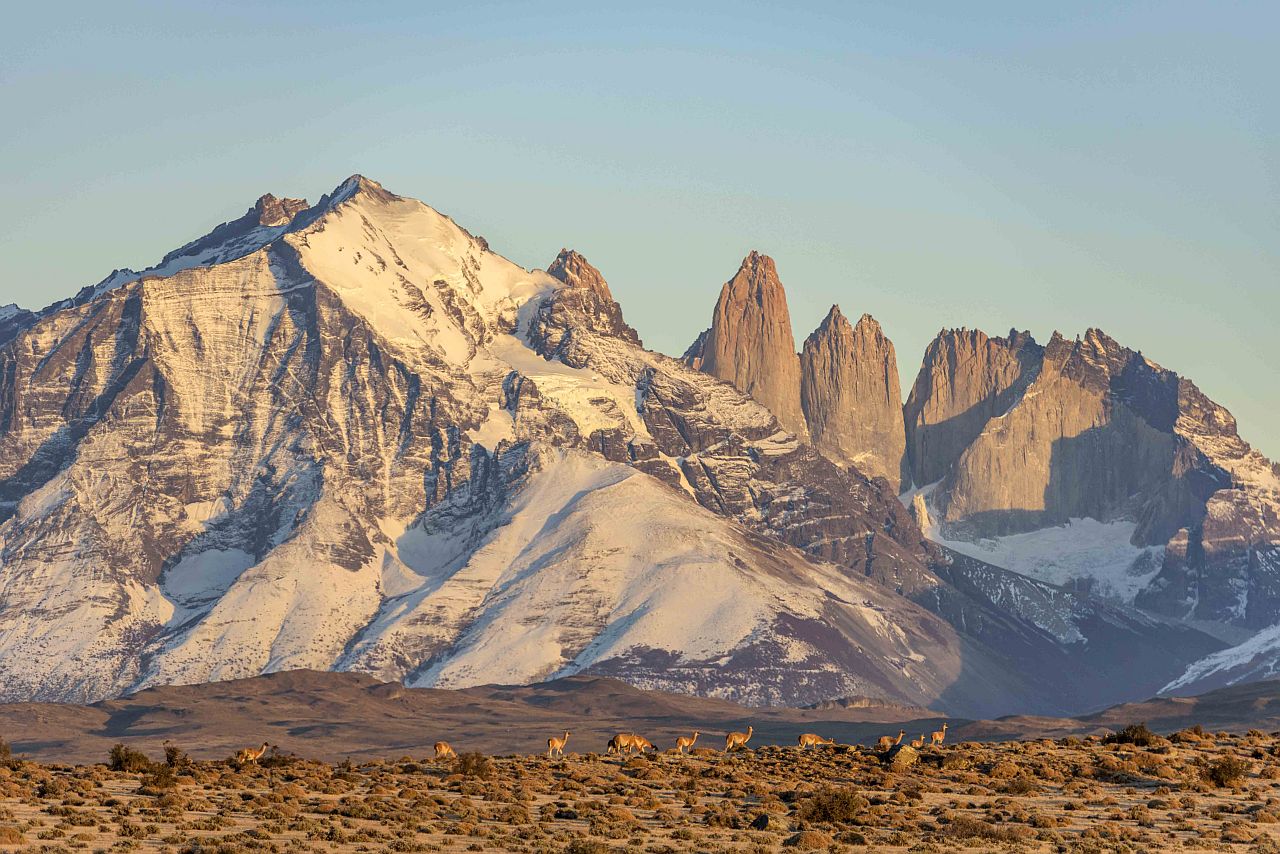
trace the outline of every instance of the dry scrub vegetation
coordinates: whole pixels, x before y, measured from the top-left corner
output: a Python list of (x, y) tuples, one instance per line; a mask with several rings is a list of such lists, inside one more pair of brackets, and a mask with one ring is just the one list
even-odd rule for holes
[(119, 745), (101, 764), (86, 766), (41, 765), (13, 757), (0, 741), (0, 849), (42, 851), (298, 852), (303, 851), (417, 852), (422, 851), (613, 852), (914, 851), (1102, 852), (1225, 851), (1280, 852), (1280, 737), (1258, 731), (1239, 736), (1186, 729), (1166, 738), (1137, 725), (1106, 737), (896, 748), (885, 755), (857, 745), (807, 750), (766, 745), (729, 754), (700, 747), (684, 757), (672, 751), (632, 757), (570, 752), (564, 759), (541, 756), (491, 757), (464, 751), (444, 762), (412, 757), (361, 764), (317, 762), (272, 752), (255, 765), (192, 760), (175, 744), (157, 761)]

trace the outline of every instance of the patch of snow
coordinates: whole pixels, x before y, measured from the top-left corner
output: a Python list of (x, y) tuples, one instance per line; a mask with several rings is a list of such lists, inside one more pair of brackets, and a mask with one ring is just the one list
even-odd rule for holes
[[(1241, 644), (1216, 652), (1191, 664), (1181, 676), (1167, 684), (1159, 693), (1168, 694), (1212, 677), (1218, 677), (1229, 683), (1236, 681), (1246, 675), (1250, 680), (1266, 678), (1280, 673), (1280, 623), (1261, 631)], [(1233, 679), (1231, 671), (1244, 670)]]
[(161, 588), (166, 598), (184, 606), (190, 607), (211, 602), (222, 596), (241, 574), (256, 562), (253, 556), (239, 549), (210, 550), (186, 556), (162, 575)]
[(926, 533), (928, 538), (957, 552), (1034, 579), (1057, 586), (1070, 586), (1085, 581), (1094, 594), (1130, 605), (1136, 596), (1159, 572), (1163, 546), (1139, 547), (1131, 543), (1137, 524), (1121, 521), (1104, 523), (1090, 518), (1072, 519), (1068, 524), (1012, 535), (971, 540), (947, 539), (941, 525), (934, 523)]

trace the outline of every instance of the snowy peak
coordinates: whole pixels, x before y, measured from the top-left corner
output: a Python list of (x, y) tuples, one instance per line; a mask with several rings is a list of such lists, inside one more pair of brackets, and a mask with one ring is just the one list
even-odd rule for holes
[(517, 327), (520, 309), (532, 298), (564, 286), (542, 271), (528, 271), (489, 250), (488, 243), (422, 202), (390, 193), (378, 183), (359, 175), (347, 179), (313, 208), (297, 217), (282, 240), (295, 249), (302, 267), (374, 329), (404, 357), (412, 357), (415, 364), (468, 366), (498, 334), (513, 332)]

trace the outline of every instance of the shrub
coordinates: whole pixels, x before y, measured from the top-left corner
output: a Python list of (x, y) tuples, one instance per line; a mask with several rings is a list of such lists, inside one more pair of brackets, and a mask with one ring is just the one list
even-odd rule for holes
[(110, 751), (108, 765), (109, 769), (113, 771), (134, 772), (141, 772), (149, 770), (152, 764), (146, 755), (138, 751), (132, 749), (121, 743), (117, 743)]
[(454, 768), (454, 772), (465, 777), (487, 780), (493, 777), (493, 765), (489, 757), (479, 752), (467, 752), (457, 756)]
[(1026, 776), (1019, 776), (1005, 784), (999, 789), (1002, 793), (1010, 795), (1023, 796), (1035, 794), (1039, 791), (1038, 785), (1030, 778)]
[(1201, 773), (1205, 780), (1218, 787), (1230, 787), (1242, 782), (1251, 767), (1247, 761), (1231, 756), (1227, 756), (1201, 765)]
[(139, 794), (159, 794), (166, 790), (171, 789), (177, 786), (177, 777), (173, 766), (168, 764), (160, 764), (154, 766), (149, 774), (143, 777), (139, 789)]
[(1132, 744), (1136, 746), (1147, 747), (1156, 745), (1162, 740), (1160, 736), (1150, 730), (1145, 723), (1130, 724), (1118, 732), (1109, 734), (1103, 738), (1103, 744)]
[(577, 839), (571, 842), (564, 848), (565, 854), (609, 854), (611, 847), (601, 841)]
[(172, 769), (184, 767), (191, 763), (190, 757), (176, 745), (169, 743), (165, 743), (165, 765)]
[(0, 826), (0, 845), (18, 845), (26, 842), (25, 836), (19, 829), (9, 826)]
[(831, 787), (825, 787), (802, 801), (797, 810), (797, 817), (807, 822), (825, 822), (832, 823), (852, 820), (861, 812), (869, 808), (869, 801), (854, 790)]
[(1013, 842), (1035, 834), (1028, 828), (999, 826), (972, 816), (961, 814), (953, 817), (941, 832), (943, 836), (961, 839), (983, 839)]

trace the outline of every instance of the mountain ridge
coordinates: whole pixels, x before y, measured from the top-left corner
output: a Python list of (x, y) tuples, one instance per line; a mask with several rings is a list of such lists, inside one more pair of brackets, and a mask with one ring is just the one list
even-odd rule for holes
[[(875, 473), (809, 445), (809, 434), (854, 436), (865, 411), (904, 431), (892, 344), (869, 316), (831, 342), (833, 380), (809, 386), (810, 410), (837, 413), (817, 432), (805, 421), (802, 360), (784, 322), (785, 296), (772, 259), (753, 252), (725, 286), (703, 348), (730, 379), (708, 376), (702, 354), (676, 360), (644, 349), (601, 274), (580, 255), (564, 249), (545, 272), (518, 267), (444, 214), (355, 175), (312, 206), (263, 196), (246, 214), (167, 256), (180, 270), (131, 274), (23, 320), (0, 346), (0, 662), (7, 696), (88, 699), (156, 684), (227, 679), (304, 666), (356, 670), (421, 685), (534, 680), (582, 672), (623, 676), (636, 684), (766, 704), (825, 701), (850, 694), (985, 714), (1003, 709), (1060, 712), (1116, 692), (1153, 691), (1223, 644), (1191, 626), (1173, 628), (984, 568), (928, 540), (898, 496), (911, 438), (866, 450), (886, 467)], [(1190, 443), (1253, 477), (1260, 464), (1226, 430), (1228, 415), (1180, 383), (1178, 416)], [(880, 391), (877, 409), (850, 409), (838, 394), (863, 378)], [(1119, 652), (1136, 670), (1122, 689), (1108, 687), (1100, 663)], [(795, 432), (738, 384), (782, 402)], [(949, 525), (945, 507), (920, 496), (929, 516)], [(1094, 362), (1078, 357), (1067, 374), (1093, 377)]]

